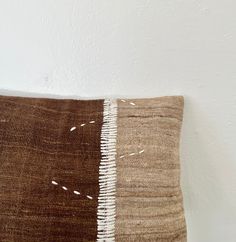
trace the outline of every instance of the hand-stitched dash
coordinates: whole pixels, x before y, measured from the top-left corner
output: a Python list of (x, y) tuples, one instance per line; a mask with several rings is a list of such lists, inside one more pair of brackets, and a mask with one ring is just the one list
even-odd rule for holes
[(53, 185), (57, 185), (59, 184), (55, 181), (51, 181), (51, 182)]
[(73, 127), (69, 130), (72, 131), (76, 129), (75, 125), (74, 127)]
[[(137, 105), (133, 102), (129, 102), (130, 105), (134, 106)], [(121, 101), (125, 103), (126, 101), (127, 100), (121, 99)]]
[[(79, 191), (75, 190), (72, 192), (76, 195), (81, 195), (81, 193)], [(61, 186), (62, 189), (66, 191), (68, 191), (68, 188), (65, 186)], [(56, 181), (55, 182), (54, 180), (50, 182), (54, 185), (59, 185)], [(88, 195), (86, 195), (87, 198), (91, 200), (93, 199), (93, 197)]]
[(131, 153), (127, 156), (131, 156), (135, 155), (135, 153)]
[(120, 159), (124, 158), (124, 157), (137, 155), (142, 154), (144, 151), (144, 149), (137, 152), (135, 152), (128, 154), (119, 156)]
[[(71, 132), (75, 130), (77, 127), (75, 126), (71, 127), (70, 130)], [(95, 123), (95, 120), (92, 120), (88, 122), (91, 124)], [(83, 123), (79, 125), (82, 127), (86, 125), (86, 124), (87, 123)]]

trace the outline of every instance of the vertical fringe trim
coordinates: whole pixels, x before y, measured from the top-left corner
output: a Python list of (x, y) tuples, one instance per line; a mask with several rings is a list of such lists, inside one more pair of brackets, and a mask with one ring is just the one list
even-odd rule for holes
[(115, 227), (116, 205), (115, 197), (116, 191), (116, 147), (117, 125), (117, 104), (116, 100), (104, 99), (103, 123), (101, 133), (101, 154), (102, 156), (99, 168), (99, 195), (98, 200), (97, 223), (98, 226), (97, 231), (97, 241), (100, 242), (111, 241), (115, 241)]

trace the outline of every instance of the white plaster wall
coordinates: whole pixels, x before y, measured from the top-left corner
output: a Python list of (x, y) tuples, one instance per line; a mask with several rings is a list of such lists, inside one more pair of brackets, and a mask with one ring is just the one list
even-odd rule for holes
[(27, 95), (41, 95), (51, 96), (51, 94), (78, 97), (101, 97), (105, 96), (128, 97), (142, 97), (183, 94), (186, 100), (181, 150), (182, 164), (182, 183), (188, 229), (188, 242), (236, 242), (236, 69), (236, 0), (101, 0), (20, 0), (0, 0), (0, 86), (2, 95), (6, 93), (23, 95), (27, 92), (36, 93)]

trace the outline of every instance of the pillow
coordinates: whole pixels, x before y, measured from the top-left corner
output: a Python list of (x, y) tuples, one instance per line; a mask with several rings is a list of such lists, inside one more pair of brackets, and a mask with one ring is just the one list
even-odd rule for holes
[(179, 143), (183, 112), (183, 96), (175, 96), (139, 99), (72, 100), (68, 99), (27, 98), (22, 97), (0, 96), (0, 165), (0, 241), (14, 242), (73, 241), (139, 241), (182, 242), (186, 241), (186, 230), (180, 181)]

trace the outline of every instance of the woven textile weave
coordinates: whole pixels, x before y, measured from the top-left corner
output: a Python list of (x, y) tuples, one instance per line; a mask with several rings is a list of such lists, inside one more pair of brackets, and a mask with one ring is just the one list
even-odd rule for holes
[(7, 242), (40, 242), (129, 241), (186, 242), (186, 229), (180, 180), (179, 143), (183, 112), (183, 96), (172, 96), (142, 99), (126, 99), (82, 100), (35, 98), (0, 96), (0, 241)]

